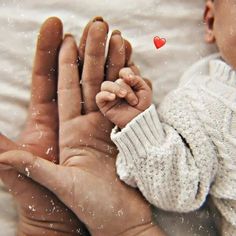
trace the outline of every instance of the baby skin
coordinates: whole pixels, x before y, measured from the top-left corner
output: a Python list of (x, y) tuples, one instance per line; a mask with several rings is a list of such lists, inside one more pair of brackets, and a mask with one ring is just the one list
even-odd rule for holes
[[(45, 84), (40, 76), (37, 85), (45, 85), (42, 90), (38, 88), (32, 90), (32, 98), (38, 98), (45, 104), (44, 96), (55, 95), (56, 102), (52, 102), (55, 108), (54, 116), (50, 116), (50, 112), (46, 112), (47, 121), (55, 117), (56, 126), (55, 131), (57, 135), (55, 144), (59, 151), (55, 157), (55, 161), (45, 157), (39, 152), (31, 152), (31, 149), (18, 150), (12, 142), (5, 137), (0, 136), (1, 143), (0, 151), (4, 152), (0, 156), (0, 176), (7, 188), (24, 194), (19, 194), (15, 197), (20, 206), (32, 205), (29, 198), (34, 195), (38, 199), (36, 209), (33, 213), (41, 217), (45, 211), (49, 208), (51, 201), (47, 202), (40, 196), (47, 194), (51, 198), (56, 200), (61, 208), (58, 214), (50, 214), (45, 223), (39, 218), (32, 217), (28, 210), (23, 216), (29, 218), (25, 223), (23, 229), (20, 221), (18, 233), (19, 236), (28, 235), (34, 236), (39, 235), (81, 235), (87, 235), (87, 232), (83, 233), (82, 221), (92, 236), (126, 236), (137, 235), (141, 236), (164, 235), (159, 228), (153, 223), (150, 204), (146, 202), (139, 192), (118, 180), (115, 169), (115, 159), (117, 151), (110, 138), (110, 132), (113, 125), (99, 110), (94, 99), (100, 88), (105, 76), (106, 81), (114, 81), (118, 76), (120, 69), (129, 65), (131, 53), (131, 47), (118, 31), (113, 33), (109, 42), (109, 47), (107, 59), (105, 57), (105, 48), (108, 31), (108, 24), (100, 17), (87, 25), (82, 35), (79, 48), (73, 36), (68, 35), (62, 39), (61, 35), (53, 34), (61, 43), (53, 62), (58, 62), (58, 76), (52, 81), (53, 88), (49, 87), (47, 83), (52, 82), (45, 77)], [(53, 18), (50, 25), (46, 24), (47, 29), (56, 24), (61, 25), (59, 19)], [(58, 227), (47, 229), (51, 222)], [(48, 62), (44, 58), (41, 52), (40, 62)], [(40, 142), (33, 147), (41, 147)], [(22, 175), (22, 179), (17, 178), (18, 174)], [(52, 42), (48, 39), (43, 42)], [(43, 74), (49, 75), (46, 70)], [(78, 69), (78, 56), (80, 60)], [(27, 136), (29, 141), (32, 136)], [(47, 98), (51, 101), (51, 97)], [(41, 188), (36, 184), (40, 184)]]
[[(215, 43), (219, 51), (218, 59), (211, 59), (207, 64), (203, 64), (194, 67), (186, 80), (181, 82), (178, 88), (166, 96), (158, 109), (158, 114), (151, 104), (151, 90), (140, 77), (136, 75), (128, 68), (120, 69), (119, 78), (114, 82), (104, 82), (101, 87), (101, 91), (96, 97), (97, 104), (104, 116), (114, 123), (118, 128), (111, 133), (111, 137), (119, 150), (116, 166), (117, 172), (122, 180), (133, 187), (138, 187), (148, 201), (157, 207), (167, 211), (182, 212), (190, 212), (198, 209), (205, 203), (206, 197), (210, 195), (222, 219), (219, 230), (220, 235), (227, 236), (236, 235), (236, 223), (235, 172), (235, 161), (234, 154), (236, 149), (235, 142), (235, 85), (236, 53), (235, 49), (236, 35), (236, 26), (235, 22), (236, 10), (235, 0), (206, 0), (205, 5), (204, 20), (206, 24), (206, 32), (205, 39), (207, 43)], [(208, 71), (202, 76), (197, 75), (198, 71)]]
[(106, 81), (102, 83), (101, 87), (101, 91), (97, 94), (96, 99), (97, 104), (101, 112), (112, 122), (121, 129), (125, 127), (131, 120), (144, 111), (152, 104), (152, 91), (150, 87), (139, 75), (135, 75), (131, 68), (124, 68), (120, 70), (119, 75), (120, 78), (113, 82), (111, 81)]

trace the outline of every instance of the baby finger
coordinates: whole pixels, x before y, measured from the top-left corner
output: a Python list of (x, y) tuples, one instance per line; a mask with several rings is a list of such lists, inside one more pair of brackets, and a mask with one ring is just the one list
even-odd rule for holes
[(123, 89), (127, 91), (125, 98), (126, 101), (132, 106), (134, 106), (138, 104), (138, 99), (135, 93), (131, 87), (127, 84), (125, 83), (123, 79), (119, 79), (114, 82), (120, 85), (119, 86), (123, 88)]
[(113, 93), (111, 93), (107, 91), (103, 91), (99, 92), (96, 96), (96, 102), (99, 108), (101, 108), (108, 102), (114, 101), (116, 99), (116, 95)]
[(110, 81), (107, 81), (103, 82), (101, 87), (101, 91), (106, 91), (112, 93), (121, 98), (124, 98), (127, 94), (127, 90), (118, 83)]

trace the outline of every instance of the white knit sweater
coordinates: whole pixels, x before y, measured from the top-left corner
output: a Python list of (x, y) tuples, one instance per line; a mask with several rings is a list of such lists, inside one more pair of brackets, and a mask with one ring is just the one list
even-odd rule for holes
[(148, 201), (159, 208), (170, 211), (187, 212), (197, 209), (203, 204), (208, 194), (212, 196), (214, 202), (223, 217), (222, 235), (236, 235), (236, 72), (220, 59), (218, 55), (214, 55), (195, 64), (184, 77), (176, 90), (167, 95), (157, 112), (153, 105), (134, 119), (124, 128), (119, 132), (115, 128), (110, 136), (119, 149), (117, 160), (117, 171), (121, 179), (131, 186), (138, 187)]

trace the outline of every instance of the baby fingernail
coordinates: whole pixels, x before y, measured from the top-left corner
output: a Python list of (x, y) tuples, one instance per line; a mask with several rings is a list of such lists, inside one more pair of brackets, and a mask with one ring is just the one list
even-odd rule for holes
[(110, 99), (114, 99), (115, 98), (115, 94), (110, 94), (109, 97)]
[(119, 93), (121, 96), (125, 96), (127, 93), (127, 91), (123, 89), (120, 89)]
[(131, 103), (133, 105), (137, 105), (138, 101), (137, 99), (133, 99)]
[(133, 79), (135, 79), (135, 76), (133, 74), (129, 74), (128, 77), (128, 78)]

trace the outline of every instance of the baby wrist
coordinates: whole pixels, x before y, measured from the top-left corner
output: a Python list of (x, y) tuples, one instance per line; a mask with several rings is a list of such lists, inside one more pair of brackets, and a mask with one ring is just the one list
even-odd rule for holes
[[(131, 154), (131, 156), (136, 153), (140, 154), (141, 156), (145, 154), (149, 146), (158, 146), (163, 143), (165, 139), (165, 135), (157, 113), (154, 104), (136, 117), (129, 123), (126, 126), (126, 127), (120, 131), (117, 126), (112, 130), (111, 137), (112, 141), (116, 144), (122, 156), (127, 156), (127, 154)], [(145, 144), (145, 146), (139, 144), (141, 139)], [(128, 153), (124, 151), (129, 150)], [(126, 148), (122, 147), (126, 146)]]

